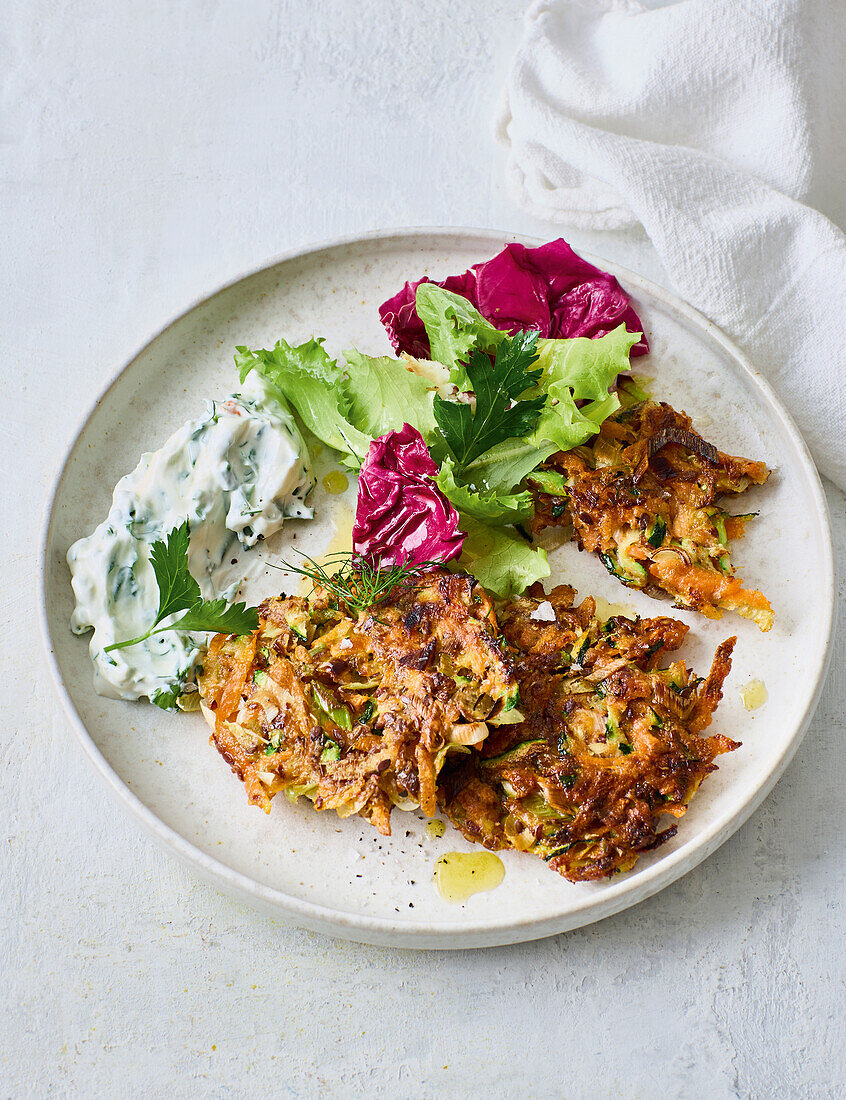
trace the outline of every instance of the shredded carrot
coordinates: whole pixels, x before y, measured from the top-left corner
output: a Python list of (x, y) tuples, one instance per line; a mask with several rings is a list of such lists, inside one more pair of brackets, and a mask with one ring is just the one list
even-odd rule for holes
[(420, 808), (427, 817), (433, 817), (437, 811), (437, 796), (432, 755), (421, 742), (417, 744), (416, 755), (418, 767)]
[(744, 589), (739, 577), (724, 575), (695, 565), (687, 566), (678, 559), (662, 560), (651, 562), (648, 567), (650, 574), (658, 578), (665, 590), (687, 598), (696, 597), (695, 608), (707, 617), (721, 617), (718, 608), (733, 609), (745, 617), (753, 619), (763, 631), (769, 630), (772, 624), (772, 609), (766, 597), (760, 591)]
[(254, 659), (257, 645), (257, 631), (241, 640), (241, 648), (227, 680), (216, 712), (215, 725), (216, 732), (221, 730), (224, 722), (236, 711), (240, 700), (241, 694)]

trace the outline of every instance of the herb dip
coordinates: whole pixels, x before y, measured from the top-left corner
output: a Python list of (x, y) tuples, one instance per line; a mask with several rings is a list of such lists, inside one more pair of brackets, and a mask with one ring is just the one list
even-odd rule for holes
[(95, 669), (94, 686), (98, 694), (132, 701), (144, 697), (165, 707), (174, 706), (207, 643), (207, 635), (175, 631), (157, 635), (124, 649), (104, 653), (104, 646), (143, 634), (155, 620), (160, 594), (150, 559), (151, 546), (187, 518), (190, 526), (189, 570), (198, 582), (204, 598), (233, 598), (241, 580), (225, 568), (239, 545), (246, 549), (280, 529), (285, 517), (312, 518), (313, 510), (306, 501), (315, 483), (307, 448), (287, 406), (269, 395), (259, 377), (251, 378), (242, 393), (209, 403), (206, 416), (186, 423), (157, 451), (143, 455), (134, 471), (117, 482), (108, 516), (91, 535), (74, 542), (67, 555), (76, 603), (70, 626), (77, 635), (94, 628), (89, 648)]

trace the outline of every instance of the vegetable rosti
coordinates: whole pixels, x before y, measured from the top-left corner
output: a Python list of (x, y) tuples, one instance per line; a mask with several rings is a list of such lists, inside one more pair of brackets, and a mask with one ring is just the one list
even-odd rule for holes
[(715, 502), (726, 494), (740, 494), (752, 484), (762, 485), (770, 474), (765, 464), (721, 453), (693, 429), (690, 418), (667, 405), (646, 400), (618, 411), (605, 421), (590, 444), (551, 456), (546, 468), (529, 475), (536, 492), (535, 530), (571, 523), (579, 548), (597, 553), (607, 570), (626, 586), (648, 590), (657, 588), (672, 595), (678, 607), (694, 609), (710, 618), (719, 618), (726, 609), (752, 620), (766, 632), (774, 622), (771, 606), (761, 592), (744, 589), (730, 559), (729, 540), (740, 537), (753, 514), (731, 515)]
[(671, 618), (639, 619), (612, 617), (603, 623), (596, 617), (594, 600), (589, 597), (573, 607), (574, 589), (559, 585), (547, 598), (536, 584), (533, 595), (511, 600), (501, 611), (502, 628), (515, 661), (524, 722), (495, 733), (475, 752), (440, 775), (439, 788), (441, 807), (466, 838), (492, 849), (513, 849), (534, 853), (571, 881), (594, 879), (630, 869), (642, 853), (654, 849), (676, 833), (676, 825), (658, 830), (662, 815), (681, 816), (704, 778), (715, 769), (714, 757), (739, 747), (725, 735), (702, 736), (721, 697), (721, 686), (731, 667), (732, 638), (719, 645), (709, 675), (702, 681), (681, 660), (659, 669), (661, 656), (680, 647), (688, 629)]
[(370, 607), (356, 612), (338, 593), (319, 588), (310, 599), (294, 597), (267, 600), (259, 607), (259, 630), (246, 637), (217, 635), (210, 644), (199, 686), (204, 713), (213, 726), (212, 741), (245, 785), (250, 802), (269, 811), (271, 798), (281, 790), (294, 799), (303, 794), (319, 809), (334, 809), (342, 816), (358, 813), (388, 835), (391, 807), (416, 808), (431, 816), (437, 808), (435, 781), (448, 753), (465, 754), (488, 735), (489, 724), (518, 720), (516, 679), (489, 597), (472, 577), (439, 569), (408, 575)]

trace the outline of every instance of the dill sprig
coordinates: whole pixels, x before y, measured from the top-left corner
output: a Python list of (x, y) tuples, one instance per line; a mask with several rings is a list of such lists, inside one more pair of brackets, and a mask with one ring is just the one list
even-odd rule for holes
[(330, 554), (322, 565), (305, 554), (300, 554), (307, 564), (300, 566), (281, 561), (281, 568), (312, 580), (312, 593), (318, 586), (330, 592), (357, 614), (366, 611), (387, 598), (397, 586), (408, 587), (423, 573), (443, 564), (431, 561), (419, 563), (412, 562), (389, 566), (382, 566), (358, 555), (347, 553)]

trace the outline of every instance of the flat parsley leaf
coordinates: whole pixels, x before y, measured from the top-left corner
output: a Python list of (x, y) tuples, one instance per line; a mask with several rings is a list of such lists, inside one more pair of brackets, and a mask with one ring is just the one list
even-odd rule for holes
[[(159, 607), (155, 621), (147, 632), (141, 636), (104, 647), (106, 652), (127, 647), (140, 643), (156, 633), (174, 630), (247, 634), (258, 627), (257, 608), (248, 608), (243, 602), (228, 607), (223, 599), (203, 600), (199, 585), (188, 569), (189, 524), (187, 518), (182, 525), (173, 529), (165, 540), (156, 540), (151, 549), (151, 561), (159, 590)], [(184, 616), (167, 626), (159, 626), (162, 620), (180, 611), (187, 611)], [(162, 699), (153, 699), (157, 704), (166, 707), (170, 705), (169, 697), (162, 693)]]
[(173, 710), (176, 706), (181, 694), (181, 686), (177, 685), (166, 691), (162, 689), (157, 690), (151, 697), (151, 702), (163, 710)]
[(519, 396), (537, 384), (542, 372), (529, 369), (537, 359), (537, 332), (521, 332), (500, 342), (493, 365), (487, 355), (478, 351), (473, 353), (467, 366), (467, 375), (475, 397), (475, 406), (462, 402), (447, 401), (437, 396), (434, 401), (435, 418), (459, 467), (465, 466), (495, 445), (510, 437), (526, 435), (532, 431), (547, 400), (546, 394), (521, 401)]
[(189, 524), (187, 518), (182, 525), (173, 529), (168, 536), (166, 542), (156, 541), (151, 548), (151, 560), (159, 590), (159, 605), (155, 623), (159, 622), (169, 615), (179, 611), (186, 610), (202, 599), (199, 585), (188, 569)]
[(206, 601), (201, 601), (189, 610), (186, 615), (175, 622), (170, 629), (176, 629), (190, 631), (203, 631), (241, 635), (248, 634), (258, 626), (258, 616), (255, 608), (248, 608), (244, 602), (228, 606), (223, 598)]

